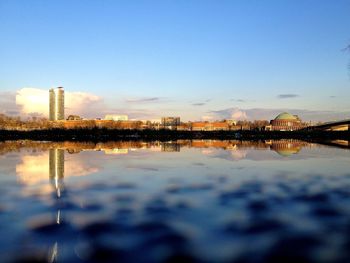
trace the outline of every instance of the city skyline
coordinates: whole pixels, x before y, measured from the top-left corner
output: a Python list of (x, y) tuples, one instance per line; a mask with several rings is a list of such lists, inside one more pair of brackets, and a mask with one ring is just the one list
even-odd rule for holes
[(146, 0), (132, 3), (107, 1), (102, 5), (94, 2), (64, 1), (57, 3), (41, 1), (0, 1), (1, 22), (0, 29), (5, 40), (0, 43), (0, 53), (3, 62), (0, 68), (2, 79), (0, 83), (0, 113), (23, 116), (48, 116), (47, 91), (50, 87), (62, 86), (66, 88), (66, 115), (77, 114), (87, 118), (102, 117), (107, 114), (126, 114), (132, 119), (159, 119), (163, 116), (180, 116), (182, 120), (257, 119), (271, 119), (279, 113), (286, 111), (298, 115), (305, 121), (325, 121), (350, 118), (349, 100), (350, 94), (349, 53), (341, 50), (350, 44), (350, 36), (346, 25), (350, 24), (348, 13), (350, 2), (344, 1), (305, 2), (285, 1), (247, 2), (181, 1), (175, 2), (153, 1), (151, 6)]
[[(310, 110), (291, 108), (255, 108), (247, 109), (236, 107), (226, 109), (207, 112), (209, 115), (191, 119), (188, 114), (182, 115), (177, 115), (176, 110), (173, 116), (178, 116), (185, 121), (216, 121), (225, 119), (254, 121), (255, 120), (270, 120), (282, 112), (289, 112), (302, 118), (305, 122), (332, 121), (349, 119), (350, 111), (332, 111)], [(109, 108), (95, 95), (82, 92), (73, 92), (65, 91), (65, 106), (64, 108), (65, 118), (71, 115), (78, 116), (87, 119), (98, 119), (110, 115), (126, 116), (133, 120), (142, 120), (161, 121), (161, 118), (167, 114), (162, 111), (155, 109), (152, 115), (138, 110), (128, 109), (127, 107), (115, 109)], [(24, 88), (17, 92), (14, 97), (15, 103), (11, 106), (17, 109), (14, 113), (10, 112), (10, 116), (14, 114), (24, 117), (41, 117), (50, 119), (50, 98), (48, 95), (48, 90), (31, 88)], [(152, 98), (130, 99), (131, 103), (145, 102), (155, 100)], [(50, 90), (56, 89), (52, 87)], [(288, 97), (291, 95), (285, 95)]]

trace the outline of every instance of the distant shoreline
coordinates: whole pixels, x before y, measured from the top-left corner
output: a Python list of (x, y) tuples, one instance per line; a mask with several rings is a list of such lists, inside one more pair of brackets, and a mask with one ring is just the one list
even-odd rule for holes
[(49, 130), (15, 131), (9, 130), (0, 130), (0, 141), (11, 140), (24, 140), (47, 141), (102, 141), (135, 140), (153, 141), (155, 140), (164, 141), (200, 139), (207, 140), (259, 140), (282, 139), (315, 140), (350, 140), (350, 131), (249, 131), (245, 130), (239, 131), (192, 131), (160, 130), (126, 130), (104, 129), (51, 129)]

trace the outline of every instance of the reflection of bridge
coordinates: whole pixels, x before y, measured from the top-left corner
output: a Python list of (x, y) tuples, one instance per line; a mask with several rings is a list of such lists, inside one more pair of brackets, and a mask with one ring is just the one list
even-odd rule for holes
[(318, 142), (318, 143), (323, 145), (332, 146), (345, 149), (350, 149), (350, 141), (346, 140), (334, 140), (330, 141), (322, 141)]
[(328, 122), (313, 126), (308, 127), (308, 129), (314, 130), (331, 131), (349, 131), (350, 122), (350, 118), (346, 120), (336, 121), (332, 122)]

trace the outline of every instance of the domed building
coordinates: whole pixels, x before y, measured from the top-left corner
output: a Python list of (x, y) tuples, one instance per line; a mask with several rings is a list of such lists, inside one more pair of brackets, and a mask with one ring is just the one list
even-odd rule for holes
[(266, 130), (277, 131), (288, 131), (299, 130), (305, 127), (300, 119), (297, 115), (293, 115), (289, 113), (285, 112), (279, 114), (275, 119), (270, 121), (270, 125), (266, 126)]

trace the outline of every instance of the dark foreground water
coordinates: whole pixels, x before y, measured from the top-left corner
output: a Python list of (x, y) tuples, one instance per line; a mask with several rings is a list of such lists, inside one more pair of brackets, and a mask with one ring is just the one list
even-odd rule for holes
[(6, 142), (0, 144), (0, 262), (213, 262), (350, 262), (350, 154), (348, 142), (334, 141), (329, 146), (282, 140), (261, 142), (219, 141), (185, 141), (161, 143), (131, 142), (90, 143)]

